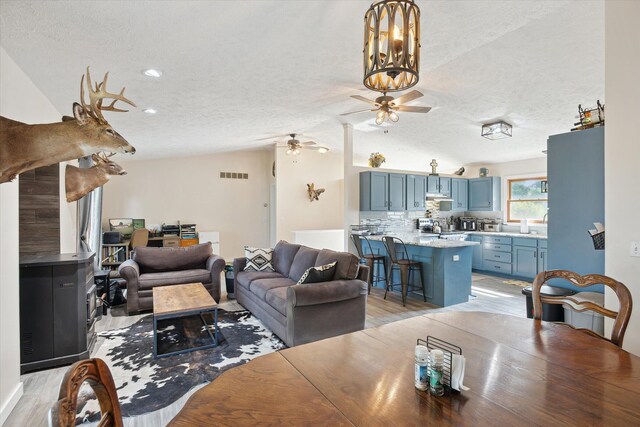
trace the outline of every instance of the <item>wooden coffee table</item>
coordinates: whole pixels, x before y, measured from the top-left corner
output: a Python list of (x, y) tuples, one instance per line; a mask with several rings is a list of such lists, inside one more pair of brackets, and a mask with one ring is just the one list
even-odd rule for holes
[[(218, 305), (203, 285), (202, 283), (192, 283), (157, 287), (153, 288), (153, 331), (154, 335), (153, 348), (153, 352), (154, 358), (166, 357), (179, 354), (216, 347), (218, 344)], [(158, 354), (157, 322), (160, 320), (181, 318), (195, 315), (199, 315), (213, 343), (182, 350)], [(213, 315), (213, 324), (208, 324), (204, 316), (208, 313)], [(214, 334), (211, 333), (210, 326), (214, 326)]]

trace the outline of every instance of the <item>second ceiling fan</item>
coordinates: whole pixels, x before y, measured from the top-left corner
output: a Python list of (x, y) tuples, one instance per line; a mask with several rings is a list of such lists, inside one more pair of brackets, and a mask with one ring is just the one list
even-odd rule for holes
[(352, 98), (372, 104), (376, 107), (341, 114), (342, 116), (370, 111), (376, 111), (376, 124), (379, 125), (388, 120), (396, 123), (399, 119), (398, 112), (428, 113), (432, 107), (411, 106), (401, 105), (424, 96), (421, 92), (414, 90), (397, 98), (391, 96), (387, 96), (386, 93), (374, 100), (369, 99), (359, 95), (351, 95)]

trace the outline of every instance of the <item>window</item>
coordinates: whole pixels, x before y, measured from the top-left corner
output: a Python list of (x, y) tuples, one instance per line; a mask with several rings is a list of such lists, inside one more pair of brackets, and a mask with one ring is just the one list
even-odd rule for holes
[(535, 223), (541, 223), (545, 214), (547, 213), (548, 202), (547, 181), (547, 177), (539, 177), (535, 178), (508, 179), (507, 222), (517, 222), (523, 219), (527, 219)]

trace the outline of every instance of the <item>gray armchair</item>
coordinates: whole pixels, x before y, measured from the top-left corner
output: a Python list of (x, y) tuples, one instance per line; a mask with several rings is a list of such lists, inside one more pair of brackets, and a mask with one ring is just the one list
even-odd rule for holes
[(138, 247), (133, 251), (131, 259), (124, 262), (119, 268), (119, 274), (127, 281), (127, 310), (130, 315), (153, 308), (153, 288), (159, 286), (201, 282), (216, 301), (220, 302), (220, 278), (225, 266), (225, 260), (221, 257), (212, 253), (211, 242), (187, 247), (172, 247), (168, 248)]

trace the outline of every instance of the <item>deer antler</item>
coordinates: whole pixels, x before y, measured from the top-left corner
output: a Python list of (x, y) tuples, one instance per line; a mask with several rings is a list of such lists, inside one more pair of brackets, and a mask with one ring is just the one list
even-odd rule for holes
[[(105, 123), (107, 122), (100, 111), (105, 111), (126, 112), (127, 110), (116, 108), (114, 104), (118, 101), (121, 101), (135, 107), (137, 106), (130, 100), (124, 97), (125, 88), (122, 89), (119, 94), (110, 93), (106, 91), (106, 86), (108, 79), (108, 72), (106, 73), (102, 83), (95, 83), (95, 91), (92, 87), (92, 83), (89, 70), (88, 66), (86, 75), (90, 106), (85, 105), (84, 86), (84, 75), (82, 76), (81, 83), (81, 104), (85, 111), (99, 121)], [(103, 99), (108, 99), (113, 99), (111, 104), (107, 106), (102, 106)]]

